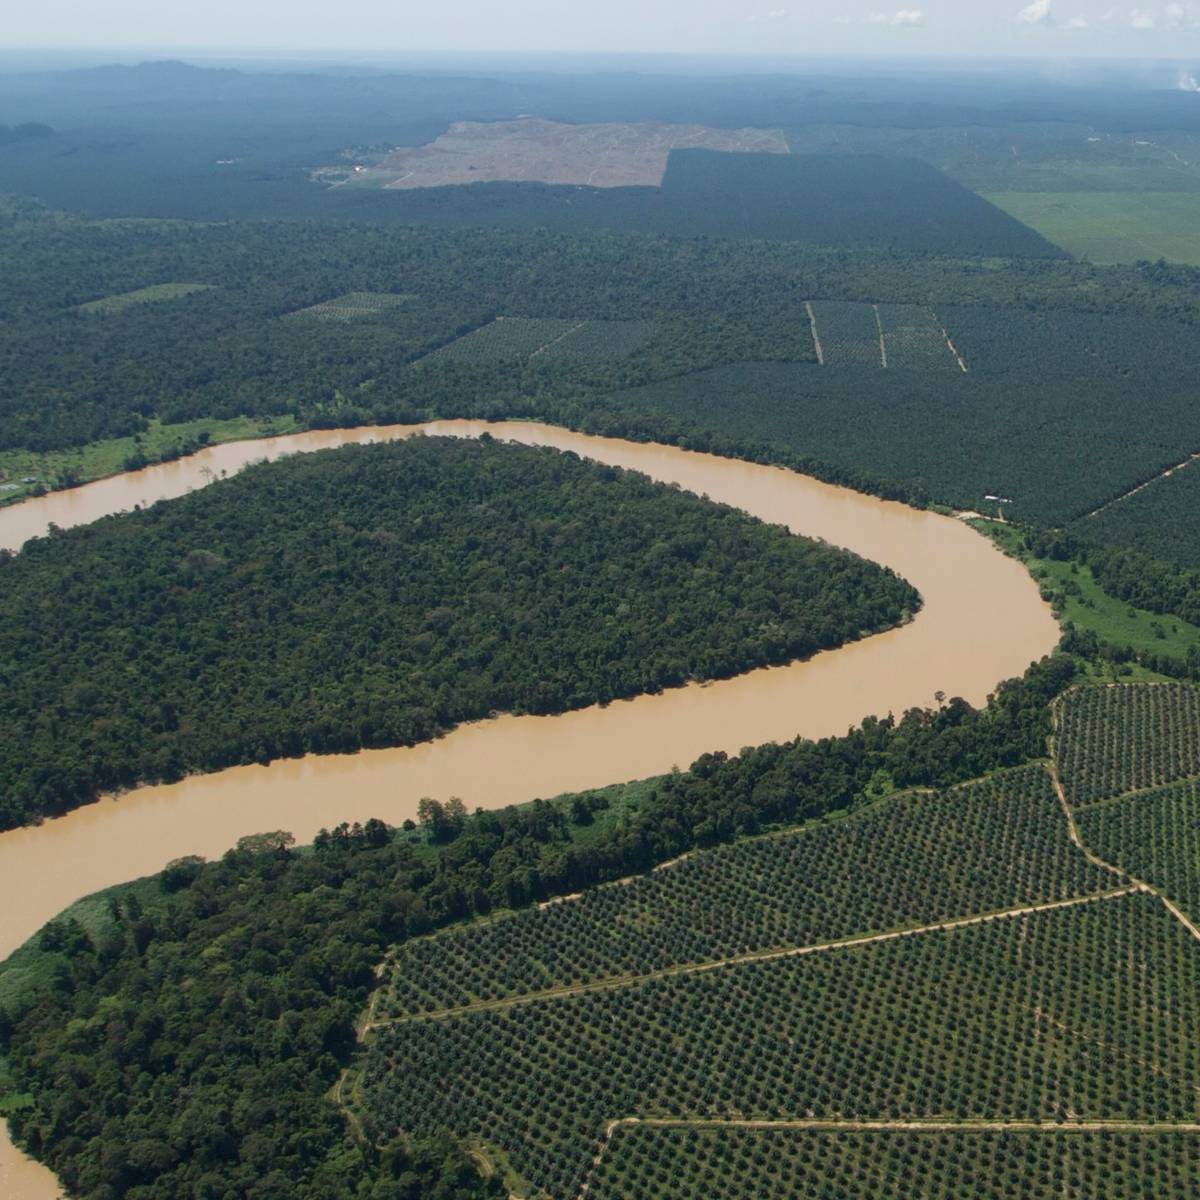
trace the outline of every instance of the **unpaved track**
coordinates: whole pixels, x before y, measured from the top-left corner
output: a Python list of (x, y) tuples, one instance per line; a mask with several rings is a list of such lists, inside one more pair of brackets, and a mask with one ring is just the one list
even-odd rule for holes
[(506, 1009), (520, 1005), (640, 985), (661, 979), (702, 973), (720, 969), (856, 948), (877, 943), (948, 931), (1060, 909), (1121, 898), (1140, 891), (1153, 891), (1145, 885), (1132, 883), (1103, 892), (961, 917), (918, 926), (903, 928), (803, 946), (760, 951), (697, 963), (678, 964), (652, 972), (609, 977), (588, 983), (544, 990), (442, 1010), (368, 1022), (365, 1032), (396, 1025), (455, 1018), (470, 1013)]
[(814, 310), (811, 303), (806, 301), (805, 306), (810, 324), (810, 328), (815, 351), (817, 357), (818, 365), (824, 366), (825, 362), (823, 350), (820, 339)]
[[(1195, 940), (1200, 941), (1200, 928), (1171, 900), (1156, 886), (1105, 860), (1089, 848), (1082, 840), (1058, 772), (1055, 739), (1058, 728), (1061, 697), (1054, 702), (1052, 709), (1052, 720), (1055, 733), (1050, 739), (1050, 756), (1048, 766), (1054, 788), (1067, 821), (1070, 840), (1092, 864), (1105, 870), (1120, 878), (1128, 880), (1139, 890), (1156, 896), (1171, 914)], [(1120, 800), (1145, 790), (1140, 788), (1138, 792), (1133, 792), (1105, 800)]]
[(878, 305), (872, 305), (872, 307), (878, 332), (879, 344), (882, 368), (888, 368), (888, 359), (884, 332)]
[(744, 1128), (769, 1131), (774, 1130), (885, 1132), (896, 1131), (945, 1132), (966, 1131), (995, 1132), (1085, 1133), (1089, 1132), (1200, 1133), (1200, 1122), (1162, 1122), (1127, 1120), (1069, 1121), (1060, 1122), (1050, 1121), (967, 1119), (957, 1121), (938, 1119), (916, 1120), (754, 1119), (694, 1118), (650, 1118), (628, 1117), (611, 1122), (607, 1128), (610, 1132), (624, 1125), (639, 1125), (668, 1128)]
[(1146, 1135), (1200, 1134), (1200, 1123), (1127, 1121), (1122, 1120), (1051, 1122), (1008, 1120), (861, 1120), (793, 1119), (679, 1118), (622, 1117), (609, 1121), (603, 1131), (589, 1171), (575, 1199), (586, 1200), (591, 1183), (611, 1144), (613, 1135), (619, 1128), (646, 1127), (671, 1129), (780, 1131), (803, 1132), (860, 1132), (881, 1134), (905, 1132), (934, 1133), (1034, 1133), (1052, 1136), (1067, 1136), (1090, 1133), (1132, 1133)]

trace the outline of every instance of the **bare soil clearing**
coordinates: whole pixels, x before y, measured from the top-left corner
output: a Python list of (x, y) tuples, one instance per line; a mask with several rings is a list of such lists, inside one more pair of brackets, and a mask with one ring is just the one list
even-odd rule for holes
[(732, 152), (788, 153), (781, 131), (758, 129), (716, 129), (698, 125), (608, 123), (573, 125), (538, 119), (523, 119), (490, 123), (458, 122), (432, 143), (413, 149), (405, 148), (384, 156), (378, 163), (355, 170), (349, 181), (396, 189), (413, 189), (482, 182), (534, 182), (599, 187), (660, 186), (671, 150), (696, 148)]

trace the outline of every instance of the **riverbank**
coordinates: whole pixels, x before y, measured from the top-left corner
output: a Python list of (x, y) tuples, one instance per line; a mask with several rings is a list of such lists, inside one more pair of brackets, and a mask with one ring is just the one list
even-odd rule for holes
[(533, 423), (454, 422), (325, 431), (212, 447), (189, 458), (41, 498), (0, 512), (0, 544), (15, 548), (53, 524), (73, 526), (143, 503), (182, 494), (252, 461), (340, 445), (428, 433), (473, 437), (486, 433), (535, 445), (546, 445), (647, 474), (861, 554), (895, 570), (921, 592), (925, 607), (908, 625), (796, 664), (549, 717), (502, 717), (461, 726), (442, 739), (413, 747), (289, 760), (232, 769), (110, 798), (40, 826), (0, 835), (0, 878), (4, 879), (0, 955), (6, 955), (78, 896), (154, 871), (183, 853), (219, 854), (241, 836), (267, 828), (288, 828), (305, 841), (323, 825), (377, 816), (396, 824), (413, 815), (421, 796), (461, 796), (469, 807), (492, 807), (664, 773), (707, 752), (795, 737), (841, 734), (864, 717), (934, 704), (938, 691), (981, 705), (998, 680), (1018, 675), (1057, 643), (1059, 628), (1024, 568), (960, 521), (849, 491), (774, 468), (656, 445), (592, 437)]
[[(322, 826), (378, 817), (396, 825), (414, 815), (421, 796), (460, 796), (469, 807), (491, 807), (665, 773), (707, 752), (793, 738), (842, 734), (865, 716), (936, 704), (939, 692), (982, 704), (998, 681), (1018, 675), (1057, 644), (1059, 627), (1025, 569), (960, 520), (867, 496), (771, 467), (663, 446), (592, 437), (538, 424), (456, 421), (407, 426), (321, 431), (211, 447), (193, 456), (0, 510), (0, 544), (15, 549), (53, 524), (65, 527), (188, 492), (254, 461), (348, 444), (428, 434), (475, 437), (485, 433), (531, 445), (543, 445), (640, 472), (852, 551), (892, 568), (921, 592), (924, 608), (910, 624), (792, 665), (548, 717), (501, 717), (460, 727), (438, 741), (408, 748), (278, 761), (267, 766), (241, 767), (110, 798), (45, 824), (0, 835), (0, 957), (6, 956), (78, 897), (158, 870), (185, 854), (219, 855), (241, 836), (266, 829), (287, 828), (305, 842)], [(22, 1191), (4, 1190), (16, 1200), (42, 1200), (56, 1194), (21, 1180)]]

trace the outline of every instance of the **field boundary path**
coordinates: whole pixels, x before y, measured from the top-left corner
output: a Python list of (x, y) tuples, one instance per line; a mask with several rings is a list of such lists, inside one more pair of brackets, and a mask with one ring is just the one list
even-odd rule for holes
[(811, 301), (805, 301), (805, 307), (810, 324), (810, 328), (819, 367), (824, 366), (825, 362), (823, 350), (820, 339), (814, 310)]
[(543, 353), (567, 337), (581, 329), (588, 322), (585, 320), (581, 320), (567, 330), (537, 348), (529, 357), (531, 359), (535, 358)]
[(611, 976), (587, 983), (568, 985), (438, 1010), (368, 1022), (363, 1028), (364, 1033), (393, 1026), (451, 1019), (478, 1012), (508, 1009), (520, 1005), (638, 986), (662, 979), (702, 973), (720, 969), (842, 950), (933, 933), (944, 932), (1061, 909), (1117, 899), (1139, 892), (1154, 890), (1145, 885), (1133, 881), (1105, 891), (942, 920), (937, 922), (851, 936), (846, 938), (804, 945), (759, 951), (696, 963), (677, 964), (652, 972)]
[[(1067, 821), (1069, 839), (1092, 864), (1130, 882), (1136, 889), (1157, 897), (1171, 914), (1195, 940), (1200, 941), (1200, 928), (1170, 899), (1157, 887), (1148, 881), (1139, 878), (1123, 868), (1107, 861), (1093, 851), (1083, 842), (1058, 771), (1056, 748), (1056, 735), (1058, 730), (1061, 696), (1052, 703), (1052, 726), (1055, 732), (1048, 738), (1050, 755), (1047, 767), (1056, 793)], [(1135, 789), (1119, 796), (1106, 798), (1104, 803), (1128, 798), (1148, 789)]]
[(596, 1172), (602, 1163), (618, 1129), (636, 1127), (719, 1130), (732, 1129), (760, 1131), (896, 1133), (1036, 1133), (1067, 1136), (1094, 1133), (1122, 1133), (1146, 1135), (1200, 1134), (1200, 1122), (1165, 1122), (1131, 1120), (1053, 1121), (968, 1119), (956, 1120), (935, 1119), (833, 1119), (817, 1118), (777, 1119), (698, 1117), (663, 1118), (628, 1116), (611, 1120), (605, 1126), (586, 1178), (574, 1200), (585, 1200)]
[(1084, 514), (1084, 519), (1089, 519), (1095, 517), (1120, 503), (1149, 488), (1155, 484), (1185, 469), (1200, 459), (1200, 451), (1189, 454), (1187, 458), (1125, 492), (1105, 502), (1096, 508)]
[(967, 364), (955, 345), (946, 327), (942, 325), (939, 318), (938, 323), (947, 346), (957, 362), (963, 374), (968, 373), (968, 369)]

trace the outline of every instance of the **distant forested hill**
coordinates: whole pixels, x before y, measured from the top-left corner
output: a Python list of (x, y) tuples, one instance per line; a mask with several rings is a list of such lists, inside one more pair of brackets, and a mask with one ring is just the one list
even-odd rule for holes
[(545, 450), (420, 438), (402, 444), (349, 448), (256, 468), (184, 498), (42, 539), (0, 565), (0, 670), (5, 696), (0, 727), (0, 826), (64, 810), (108, 789), (284, 756), (414, 743), (496, 710), (545, 714), (799, 658), (898, 623), (920, 605), (913, 588), (882, 568), (636, 476)]

